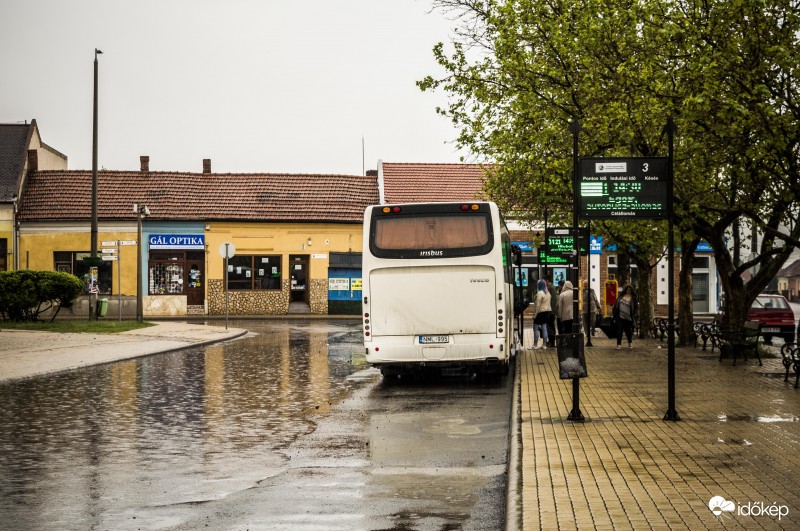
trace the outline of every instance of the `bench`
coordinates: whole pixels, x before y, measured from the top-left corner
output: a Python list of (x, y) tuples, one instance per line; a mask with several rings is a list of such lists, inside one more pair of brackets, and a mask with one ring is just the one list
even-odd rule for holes
[(746, 361), (748, 360), (748, 352), (755, 354), (757, 356), (760, 366), (763, 366), (758, 346), (761, 334), (759, 321), (745, 321), (742, 327), (737, 329), (725, 331), (720, 330), (720, 363), (722, 360), (723, 356), (726, 351), (730, 351), (733, 358), (733, 365), (736, 365), (736, 358), (738, 353), (741, 353)]
[(708, 323), (695, 323), (695, 329), (696, 335), (703, 340), (702, 350), (706, 351), (709, 340), (711, 343), (711, 351), (714, 352), (715, 348), (719, 346), (721, 341), (720, 323), (715, 320)]
[(786, 343), (781, 347), (782, 362), (786, 370), (784, 382), (788, 382), (790, 369), (795, 373), (795, 383), (794, 387), (797, 388), (800, 381), (800, 346), (792, 343)]
[[(668, 331), (668, 326), (669, 320), (666, 318), (662, 318), (658, 317), (653, 319), (653, 327), (651, 330), (651, 337), (658, 340), (663, 342), (667, 339)], [(677, 317), (674, 322), (674, 332), (676, 335), (679, 334), (678, 323)]]

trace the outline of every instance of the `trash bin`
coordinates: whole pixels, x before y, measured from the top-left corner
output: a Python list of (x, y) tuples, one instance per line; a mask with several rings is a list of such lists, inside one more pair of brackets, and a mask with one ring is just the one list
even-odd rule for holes
[(97, 305), (96, 312), (99, 317), (106, 317), (108, 308), (109, 300), (106, 298), (97, 300)]
[(584, 334), (580, 333), (571, 333), (557, 335), (557, 352), (559, 363), (560, 378), (564, 379), (583, 378), (587, 376), (586, 364), (583, 345)]

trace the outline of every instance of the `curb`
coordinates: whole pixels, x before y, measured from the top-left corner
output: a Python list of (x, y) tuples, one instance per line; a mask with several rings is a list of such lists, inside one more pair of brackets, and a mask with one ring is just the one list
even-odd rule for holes
[(522, 506), (521, 494), (522, 490), (522, 481), (520, 452), (522, 448), (521, 425), (521, 357), (528, 351), (524, 350), (515, 356), (515, 376), (512, 394), (512, 403), (509, 426), (509, 445), (507, 474), (505, 529), (509, 531), (521, 530)]

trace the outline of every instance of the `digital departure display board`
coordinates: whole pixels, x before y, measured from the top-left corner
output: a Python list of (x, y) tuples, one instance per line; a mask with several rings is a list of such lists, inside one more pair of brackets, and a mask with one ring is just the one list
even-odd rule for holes
[[(571, 265), (574, 261), (575, 237), (575, 230), (570, 228), (560, 228), (548, 227), (546, 232), (547, 244), (547, 252), (540, 249), (539, 258), (540, 263), (552, 265)], [(588, 248), (588, 230), (580, 227), (577, 231), (577, 239), (581, 254), (585, 254)]]
[(671, 188), (668, 176), (668, 157), (651, 157), (649, 158), (580, 158), (580, 173), (577, 180), (575, 193), (579, 200), (579, 217), (586, 219), (668, 219), (668, 199)]

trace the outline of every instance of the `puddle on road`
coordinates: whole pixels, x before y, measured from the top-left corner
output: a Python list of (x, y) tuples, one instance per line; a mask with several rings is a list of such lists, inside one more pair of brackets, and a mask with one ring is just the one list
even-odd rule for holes
[(241, 340), (94, 367), (0, 386), (0, 515), (0, 522), (25, 522), (32, 528), (108, 528), (111, 514), (123, 514), (129, 507), (158, 506), (195, 502), (219, 498), (257, 483), (267, 471), (284, 468), (287, 457), (280, 451), (315, 428), (307, 414), (325, 412), (368, 379), (350, 379), (350, 375), (365, 368), (359, 325), (315, 321), (286, 323), (272, 321), (261, 323), (243, 323), (254, 332)]

